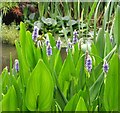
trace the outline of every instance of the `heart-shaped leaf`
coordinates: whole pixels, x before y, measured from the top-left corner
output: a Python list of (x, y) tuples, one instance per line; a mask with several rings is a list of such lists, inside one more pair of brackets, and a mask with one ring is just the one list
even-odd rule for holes
[(30, 78), (29, 78), (26, 90), (26, 105), (29, 110), (32, 111), (38, 110), (39, 111), (49, 111), (51, 107), (53, 96), (53, 90), (54, 86), (52, 77), (50, 72), (42, 60), (40, 59), (37, 64), (32, 73), (31, 74)]

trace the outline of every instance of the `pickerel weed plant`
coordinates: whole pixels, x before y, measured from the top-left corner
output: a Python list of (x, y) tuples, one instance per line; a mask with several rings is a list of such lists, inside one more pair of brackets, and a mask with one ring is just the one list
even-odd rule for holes
[(60, 39), (56, 42), (52, 34), (47, 32), (47, 42), (45, 39), (42, 43), (38, 38), (38, 29), (35, 27), (32, 35), (29, 31), (26, 31), (24, 23), (20, 22), (20, 41), (16, 41), (15, 43), (18, 56), (18, 60), (15, 60), (15, 64), (12, 64), (12, 56), (10, 56), (10, 73), (6, 67), (3, 71), (0, 76), (1, 84), (2, 88), (1, 92), (2, 96), (0, 99), (0, 105), (2, 105), (2, 111), (89, 111), (120, 111), (120, 106), (118, 106), (118, 63), (120, 63), (118, 52), (118, 48), (120, 43), (118, 41), (119, 35), (118, 26), (120, 26), (119, 16), (120, 12), (120, 7), (118, 6), (116, 10), (113, 33), (115, 41), (114, 45), (111, 44), (109, 32), (104, 30), (104, 28), (99, 29), (98, 34), (95, 40), (91, 42), (90, 47), (84, 48), (82, 42), (80, 45), (76, 38), (77, 34), (75, 30), (73, 40), (76, 43), (72, 43), (69, 39), (67, 45), (67, 52), (65, 60), (63, 61), (60, 53), (62, 49), (60, 43), (61, 43)]

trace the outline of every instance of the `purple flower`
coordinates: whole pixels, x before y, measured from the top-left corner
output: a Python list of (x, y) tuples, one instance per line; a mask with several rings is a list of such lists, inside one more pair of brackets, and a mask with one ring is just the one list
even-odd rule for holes
[(76, 30), (74, 30), (73, 35), (73, 39), (72, 43), (75, 44), (78, 42), (78, 37), (77, 39), (78, 35), (78, 34)]
[(46, 49), (46, 52), (48, 56), (51, 56), (52, 54), (52, 48), (49, 43)]
[(46, 46), (48, 46), (50, 44), (50, 40), (47, 38), (45, 41)]
[(34, 26), (34, 29), (32, 34), (32, 38), (36, 43), (38, 36), (39, 32), (39, 28), (36, 26)]
[(109, 66), (107, 62), (108, 61), (104, 61), (103, 68), (103, 72), (106, 73), (107, 73), (109, 69)]
[(67, 44), (66, 52), (68, 52), (68, 49), (72, 49), (72, 44), (69, 38)]
[(56, 44), (56, 47), (60, 50), (62, 42), (61, 43), (60, 37), (59, 37)]
[(86, 68), (90, 73), (92, 69), (92, 57), (91, 59), (90, 55), (87, 55), (85, 63)]
[(16, 58), (15, 60), (15, 64), (14, 67), (17, 73), (18, 71), (19, 73), (19, 62)]

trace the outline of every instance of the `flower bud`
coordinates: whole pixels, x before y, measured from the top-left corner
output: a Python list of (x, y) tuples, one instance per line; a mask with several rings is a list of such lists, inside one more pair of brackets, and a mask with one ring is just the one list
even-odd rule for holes
[(50, 44), (50, 40), (47, 38), (45, 41), (46, 46), (48, 46)]
[(109, 69), (109, 66), (107, 62), (108, 61), (104, 61), (103, 68), (103, 72), (106, 73), (107, 73)]
[(15, 59), (15, 65), (14, 66), (16, 67), (14, 67), (17, 73), (18, 71), (19, 73), (19, 63), (18, 59)]
[(47, 55), (50, 56), (52, 55), (52, 47), (50, 45), (49, 43), (46, 49)]
[(76, 30), (74, 30), (73, 35), (73, 39), (72, 43), (75, 44), (78, 42), (78, 37), (77, 39), (78, 35), (78, 34)]
[(60, 36), (57, 41), (56, 46), (59, 50), (61, 49), (61, 45), (62, 43), (60, 39)]
[(68, 52), (68, 49), (72, 49), (72, 44), (69, 38), (67, 44), (66, 52)]

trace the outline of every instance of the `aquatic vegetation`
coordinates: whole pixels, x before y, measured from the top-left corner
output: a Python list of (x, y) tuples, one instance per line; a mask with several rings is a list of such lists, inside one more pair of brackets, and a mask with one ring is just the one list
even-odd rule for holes
[[(0, 106), (2, 103), (2, 111), (52, 111), (56, 111), (60, 112), (65, 111), (93, 111), (119, 111), (120, 107), (118, 105), (118, 63), (120, 63), (118, 49), (120, 42), (118, 41), (119, 33), (117, 30), (111, 30), (111, 32), (105, 29), (105, 19), (104, 24), (99, 30), (97, 36), (96, 33), (98, 31), (94, 31), (95, 35), (92, 40), (88, 38), (86, 39), (80, 39), (77, 31), (73, 31), (73, 39), (66, 38), (66, 50), (65, 52), (66, 56), (63, 61), (60, 52), (61, 54), (62, 47), (60, 38), (56, 41), (53, 34), (48, 31), (44, 36), (43, 40), (40, 40), (38, 31), (37, 27), (34, 27), (33, 32), (27, 31), (23, 22), (20, 23), (20, 38), (15, 43), (17, 51), (18, 56), (18, 60), (15, 60), (15, 63), (13, 67), (12, 60), (12, 56), (10, 56), (10, 72), (6, 67), (0, 75), (1, 84), (2, 88), (1, 92), (2, 94), (2, 98), (0, 98)], [(114, 23), (114, 29), (118, 29), (118, 24), (115, 22), (118, 21), (118, 12), (120, 12), (120, 6), (117, 6)], [(114, 44), (112, 44), (110, 38), (111, 34), (115, 35), (114, 40)], [(16, 72), (13, 71), (15, 67)]]
[[(94, 103), (95, 99), (99, 99), (98, 95), (99, 95), (101, 87), (105, 85), (106, 89), (102, 89), (102, 93), (108, 94), (107, 90), (109, 79), (106, 78), (106, 82), (104, 83), (104, 79), (103, 72), (112, 77), (112, 73), (113, 73), (115, 67), (115, 72), (119, 71), (116, 64), (118, 61), (118, 53), (116, 53), (116, 46), (114, 46), (110, 52), (105, 56), (106, 61), (99, 56), (96, 52), (97, 49), (94, 43), (92, 43), (91, 47), (91, 52), (85, 52), (81, 50), (78, 46), (78, 42), (72, 45), (72, 49), (70, 40), (68, 40), (68, 45), (71, 50), (70, 52), (68, 48), (66, 59), (62, 61), (59, 49), (58, 49), (60, 42), (61, 44), (59, 37), (57, 43), (54, 39), (51, 33), (47, 33), (49, 42), (46, 46), (46, 42), (44, 39), (44, 43), (41, 47), (41, 43), (39, 39), (39, 46), (37, 46), (32, 39), (32, 35), (29, 31), (25, 31), (25, 26), (22, 22), (20, 25), (20, 44), (16, 40), (16, 47), (18, 55), (18, 60), (15, 60), (14, 67), (17, 73), (14, 73), (12, 66), (12, 61), (10, 61), (10, 74), (6, 68), (4, 69), (0, 77), (4, 78), (4, 81), (2, 83), (3, 90), (2, 91), (3, 96), (1, 101), (2, 103), (2, 107), (3, 111), (10, 110), (15, 111), (18, 109), (22, 111), (24, 110), (31, 111), (52, 111), (56, 110), (61, 111), (68, 111), (72, 110), (75, 111), (79, 111), (84, 110), (82, 111), (90, 110), (94, 111), (99, 103), (97, 104)], [(115, 108), (116, 109), (110, 108), (103, 103), (101, 103), (104, 107), (101, 108), (101, 110), (117, 110), (117, 104), (114, 100)], [(116, 83), (110, 84), (113, 88), (115, 84), (118, 85), (116, 81)], [(108, 100), (105, 99), (104, 101), (110, 104)], [(7, 108), (8, 104), (11, 104), (11, 107)], [(104, 98), (101, 94), (99, 98)], [(118, 81), (117, 77), (113, 80)], [(109, 61), (110, 66), (109, 67), (107, 61)], [(118, 73), (117, 73), (113, 76), (118, 76)], [(114, 63), (112, 59), (116, 59)], [(11, 102), (8, 98), (12, 98)], [(25, 50), (24, 46), (28, 47)], [(108, 69), (113, 70), (113, 71), (108, 71)], [(87, 102), (90, 98), (90, 103)], [(9, 82), (8, 77), (10, 77), (10, 81)], [(88, 71), (89, 73), (86, 72), (86, 68)], [(101, 63), (103, 63), (103, 68), (101, 64)], [(75, 101), (77, 103), (72, 103)], [(80, 106), (82, 104), (85, 106)], [(117, 89), (115, 92), (117, 93)], [(85, 80), (87, 83), (86, 85)], [(85, 88), (88, 87), (88, 89)]]

